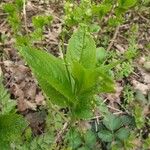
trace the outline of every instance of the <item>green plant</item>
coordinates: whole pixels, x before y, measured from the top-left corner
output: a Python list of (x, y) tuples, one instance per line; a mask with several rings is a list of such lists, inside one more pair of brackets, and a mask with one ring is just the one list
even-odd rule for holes
[(27, 122), (24, 120), (22, 116), (17, 114), (15, 109), (16, 103), (15, 101), (10, 99), (10, 96), (4, 87), (2, 83), (2, 77), (0, 77), (0, 145), (1, 149), (10, 149), (12, 144), (16, 142), (20, 142), (21, 138), (21, 136), (23, 132), (27, 126)]
[(145, 141), (144, 139), (143, 149), (146, 150), (150, 147), (150, 135)]
[(117, 68), (116, 78), (119, 78), (120, 79), (124, 77), (128, 77), (132, 72), (133, 74), (134, 69), (131, 62), (123, 62), (123, 63), (118, 65)]
[(134, 72), (134, 68), (133, 61), (137, 55), (138, 53), (138, 47), (136, 43), (136, 40), (138, 31), (138, 27), (135, 23), (130, 30), (129, 33), (126, 34), (130, 34), (129, 38), (128, 42), (129, 40), (129, 45), (127, 49), (124, 53), (124, 58), (125, 56), (126, 60), (119, 64), (118, 65), (115, 70), (116, 78), (119, 79), (117, 78), (121, 79), (125, 77), (127, 77)]
[(134, 119), (132, 117), (126, 116), (122, 115), (124, 116), (116, 116), (112, 114), (109, 114), (105, 116), (102, 123), (99, 125), (99, 129), (98, 136), (102, 141), (110, 143), (108, 145), (108, 147), (114, 147), (114, 143), (116, 147), (117, 146), (121, 147), (121, 145), (124, 146), (124, 141), (129, 137), (130, 133), (131, 126), (135, 126)]
[(39, 16), (34, 16), (32, 19), (33, 26), (34, 28), (34, 32), (31, 33), (32, 40), (36, 41), (37, 40), (42, 40), (43, 38), (43, 31), (45, 26), (50, 24), (52, 20), (52, 16), (48, 15), (37, 15)]
[(146, 115), (143, 110), (143, 107), (147, 112), (147, 107), (149, 107), (149, 102), (147, 101), (149, 101), (147, 97), (139, 90), (137, 90), (133, 91), (131, 87), (132, 86), (126, 86), (126, 87), (123, 93), (124, 97), (124, 98), (127, 103), (125, 106), (129, 111), (130, 109), (133, 111), (130, 111), (134, 117), (135, 118), (136, 126), (139, 130), (140, 129), (147, 123), (149, 122), (146, 119)]
[[(85, 27), (80, 27), (73, 35), (69, 42), (66, 55), (64, 53), (64, 58), (62, 59), (57, 58), (41, 50), (36, 49), (29, 45), (21, 45), (24, 43), (18, 43), (19, 47), (18, 48), (20, 52), (24, 57), (34, 73), (40, 84), (42, 88), (47, 95), (47, 96), (51, 98), (52, 103), (62, 107), (68, 107), (70, 111), (71, 118), (88, 118), (92, 116), (92, 112), (91, 110), (93, 106), (94, 101), (94, 95), (105, 90), (107, 92), (113, 91), (113, 82), (111, 78), (106, 75), (107, 71), (105, 67), (96, 67), (96, 47), (95, 43), (90, 34)], [(43, 69), (43, 65), (45, 66)]]
[(80, 132), (80, 128), (73, 128), (67, 133), (66, 138), (66, 140), (70, 142), (68, 144), (67, 146), (73, 149), (93, 150), (91, 149), (96, 148), (96, 144), (97, 140), (96, 134), (93, 131), (89, 130), (87, 130), (84, 134), (81, 130)]
[[(9, 3), (3, 6), (5, 12), (8, 13), (8, 21), (12, 27), (16, 41), (16, 47), (21, 55), (23, 56), (33, 73), (37, 79), (40, 86), (47, 98), (47, 104), (48, 118), (46, 123), (46, 127), (43, 134), (37, 137), (32, 137), (30, 128), (26, 133), (24, 141), (18, 144), (13, 143), (13, 148), (18, 150), (27, 149), (35, 150), (36, 149), (59, 149), (70, 150), (75, 149), (84, 150), (101, 149), (103, 146), (108, 149), (119, 149), (122, 147), (125, 149), (134, 145), (128, 140), (133, 139), (130, 134), (131, 129), (135, 128), (135, 121), (139, 130), (145, 122), (145, 118), (140, 108), (140, 104), (133, 105), (133, 92), (130, 86), (125, 87), (124, 94), (125, 100), (133, 109), (132, 115), (134, 115), (135, 119), (128, 115), (121, 115), (117, 116), (110, 113), (104, 101), (96, 94), (112, 92), (114, 91), (114, 84), (111, 69), (117, 65), (120, 67), (114, 74), (115, 78), (117, 71), (119, 78), (127, 77), (134, 71), (133, 60), (137, 53), (136, 36), (131, 36), (129, 40), (129, 46), (121, 61), (115, 61), (123, 57), (114, 51), (106, 52), (106, 47), (108, 44), (109, 39), (108, 34), (102, 39), (103, 43), (96, 43), (95, 42), (92, 35), (102, 29), (98, 26), (108, 23), (108, 33), (113, 29), (111, 28), (121, 24), (124, 20), (124, 13), (136, 5), (136, 0), (117, 0), (119, 1), (105, 0), (99, 3), (99, 2), (88, 0), (81, 0), (80, 3), (67, 1), (65, 4), (65, 17), (63, 34), (64, 34), (64, 30), (69, 29), (73, 26), (77, 26), (76, 30), (71, 37), (68, 43), (67, 50), (64, 44), (64, 35), (62, 35), (62, 43), (60, 50), (62, 54), (62, 58), (58, 58), (40, 49), (34, 42), (44, 40), (43, 31), (47, 28), (44, 28), (52, 23), (52, 16), (42, 15), (33, 17), (32, 22), (33, 28), (32, 32), (25, 31), (21, 20), (22, 16), (20, 14), (23, 5), (22, 0), (16, 0), (12, 3)], [(90, 119), (89, 127), (92, 127), (85, 130), (83, 130), (80, 126), (81, 121)], [(96, 120), (92, 117), (97, 114), (97, 110), (101, 119), (98, 125), (93, 128), (93, 123)], [(67, 124), (67, 130), (63, 129), (65, 124)], [(60, 136), (61, 142), (56, 139)], [(9, 109), (7, 102), (5, 108)], [(58, 130), (62, 130), (61, 134), (59, 134)], [(148, 145), (145, 139), (145, 147)], [(136, 31), (136, 27), (131, 30)], [(109, 61), (111, 57), (113, 61)], [(65, 113), (61, 111), (65, 109)], [(97, 49), (96, 44), (99, 46)]]
[[(42, 38), (42, 32), (45, 25), (49, 24), (51, 17), (37, 16), (32, 19), (34, 28), (33, 32), (22, 37), (14, 29), (16, 39), (17, 41), (16, 46), (21, 54), (26, 60), (28, 64), (31, 68), (37, 79), (41, 87), (47, 96), (49, 101), (51, 101), (46, 104), (50, 104), (50, 107), (55, 108), (54, 104), (60, 107), (57, 108), (61, 108), (68, 107), (69, 111), (66, 118), (62, 114), (58, 113), (61, 117), (68, 121), (72, 128), (75, 122), (81, 119), (85, 119), (93, 117), (93, 109), (95, 109), (97, 103), (95, 97), (96, 94), (102, 92), (109, 92), (113, 91), (114, 84), (112, 78), (107, 75), (109, 66), (102, 65), (102, 62), (105, 56), (103, 49), (96, 49), (96, 45), (89, 31), (89, 28), (83, 25), (75, 32), (69, 41), (66, 54), (63, 45), (62, 46), (63, 59), (57, 58), (50, 54), (34, 47), (34, 41)], [(55, 120), (54, 124), (57, 129), (58, 120)], [(38, 142), (34, 142), (35, 148), (38, 144)], [(62, 123), (60, 120), (60, 124), (59, 128), (61, 127)], [(100, 63), (100, 65), (96, 66), (97, 63)], [(54, 109), (54, 111), (59, 112), (58, 110)], [(26, 144), (31, 146), (31, 143)], [(87, 138), (87, 143), (89, 143)], [(55, 146), (55, 143), (52, 145)], [(8, 20), (10, 19), (8, 16)], [(95, 51), (99, 50), (99, 52)]]
[(105, 0), (100, 3), (94, 1), (88, 0), (81, 0), (81, 2), (79, 3), (75, 2), (73, 3), (69, 1), (68, 0), (65, 4), (65, 23), (68, 27), (69, 26), (77, 25), (81, 23), (92, 25), (94, 22), (94, 25), (96, 21), (102, 23), (103, 19), (108, 15), (112, 13), (114, 13), (114, 15), (110, 18), (108, 20), (110, 24), (110, 25), (114, 26), (118, 25), (124, 20), (123, 17), (126, 11), (135, 6), (135, 5), (137, 1), (136, 0), (130, 1), (132, 0), (125, 0), (127, 1), (122, 0), (114, 1), (109, 0)]
[(123, 96), (125, 103), (126, 103), (130, 104), (134, 99), (134, 92), (131, 86), (132, 85), (127, 84), (124, 88), (123, 92)]
[(3, 6), (4, 13), (5, 11), (8, 15), (8, 21), (14, 31), (14, 33), (16, 33), (20, 31), (21, 29), (21, 25), (20, 27), (21, 23), (21, 19), (20, 12), (22, 10), (23, 6), (23, 1), (21, 0), (15, 0), (14, 3), (8, 3), (4, 5)]

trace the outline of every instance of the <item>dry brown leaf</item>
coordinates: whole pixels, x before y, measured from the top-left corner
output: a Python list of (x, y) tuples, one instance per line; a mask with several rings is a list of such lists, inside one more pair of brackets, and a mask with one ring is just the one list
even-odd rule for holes
[(23, 90), (18, 86), (20, 85), (16, 85), (18, 84), (13, 83), (11, 88), (11, 92), (14, 93), (15, 97), (23, 99), (24, 98), (24, 94)]
[(91, 125), (90, 125), (89, 121), (80, 121), (79, 123), (79, 127), (83, 130), (82, 131), (86, 132), (88, 129), (91, 129)]
[(139, 82), (140, 81), (132, 80), (132, 82), (134, 89), (140, 90), (143, 94), (147, 94), (148, 90), (150, 90), (150, 84), (147, 85)]
[(120, 53), (124, 53), (125, 51), (124, 47), (118, 44), (113, 45), (118, 49)]
[(0, 66), (0, 78), (2, 75), (2, 70)]
[(43, 97), (42, 92), (40, 92), (36, 95), (35, 100), (36, 104), (39, 105), (45, 105), (44, 96)]
[(36, 111), (37, 105), (35, 103), (31, 103), (31, 102), (26, 100), (25, 102), (27, 106), (27, 108), (32, 110)]
[(27, 100), (19, 98), (17, 100), (17, 107), (19, 112), (23, 112), (27, 110), (28, 108), (26, 101), (27, 101)]
[(116, 102), (120, 103), (120, 96), (122, 92), (123, 88), (119, 83), (117, 83), (115, 89), (116, 92), (112, 94), (108, 94), (107, 97), (108, 101), (109, 99), (111, 103)]
[(32, 84), (28, 87), (29, 86), (26, 87), (25, 94), (28, 100), (29, 99), (34, 100), (36, 95), (36, 91), (37, 85), (36, 87), (35, 83), (30, 83)]

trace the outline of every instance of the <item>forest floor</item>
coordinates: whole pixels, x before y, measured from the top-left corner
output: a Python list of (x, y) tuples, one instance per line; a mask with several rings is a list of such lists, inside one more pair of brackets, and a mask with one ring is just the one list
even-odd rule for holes
[[(98, 46), (102, 46), (106, 48), (112, 56), (110, 58), (111, 60), (116, 59), (120, 56), (131, 46), (137, 49), (138, 53), (131, 63), (129, 62), (124, 63), (124, 65), (116, 67), (115, 70), (118, 75), (118, 80), (116, 77), (116, 92), (112, 94), (104, 94), (105, 101), (108, 105), (108, 108), (114, 113), (118, 114), (129, 112), (122, 107), (125, 98), (130, 101), (136, 94), (144, 95), (150, 102), (150, 34), (150, 12), (144, 10), (140, 12), (129, 12), (127, 17), (125, 23), (112, 30), (108, 31), (105, 25), (101, 27), (103, 32), (100, 33), (99, 38)], [(37, 80), (33, 76), (29, 67), (25, 64), (24, 60), (20, 57), (17, 51), (14, 46), (15, 40), (12, 36), (12, 32), (6, 18), (6, 14), (1, 9), (3, 3), (6, 3), (10, 0), (2, 0), (0, 4), (0, 72), (3, 74), (5, 87), (8, 89), (11, 94), (11, 98), (17, 100), (17, 108), (18, 112), (24, 116), (29, 121), (35, 135), (41, 134), (43, 131), (43, 125), (45, 121), (41, 116), (40, 108), (46, 105), (45, 99), (43, 94), (38, 85)], [(59, 52), (60, 34), (62, 30), (63, 22), (63, 2), (47, 3), (41, 0), (38, 1), (34, 0), (28, 0), (26, 7), (26, 16), (27, 22), (28, 32), (32, 32), (31, 24), (31, 20), (32, 16), (40, 14), (51, 14), (53, 17), (53, 21), (50, 27), (45, 29), (44, 34), (45, 39), (41, 42), (37, 43), (38, 46), (51, 53), (57, 56), (61, 55)], [(145, 117), (149, 118), (150, 114), (149, 105), (145, 105), (142, 109)], [(135, 43), (130, 43), (131, 36), (134, 31)], [(144, 134), (148, 134), (150, 131), (150, 126), (143, 127), (146, 129)], [(134, 25), (139, 29), (131, 30)]]

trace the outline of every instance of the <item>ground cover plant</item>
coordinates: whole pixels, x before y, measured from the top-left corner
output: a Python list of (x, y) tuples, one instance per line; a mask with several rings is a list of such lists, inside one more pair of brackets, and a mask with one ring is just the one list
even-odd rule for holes
[[(65, 1), (45, 1), (33, 2), (29, 0), (13, 0), (11, 1), (2, 1), (1, 8), (5, 23), (2, 21), (2, 27), (6, 24), (10, 34), (8, 38), (6, 33), (1, 32), (0, 41), (2, 46), (0, 75), (5, 79), (0, 81), (0, 122), (1, 130), (0, 145), (1, 149), (30, 150), (40, 149), (43, 150), (83, 150), (106, 149), (110, 150), (125, 149), (139, 149), (148, 150), (150, 141), (149, 133), (150, 125), (149, 117), (150, 85), (149, 65), (150, 19), (150, 1), (130, 0), (113, 0), (93, 1), (89, 0), (73, 1), (69, 0)], [(7, 45), (11, 45), (11, 49), (15, 49), (15, 52), (11, 53), (5, 49)], [(52, 36), (53, 30), (60, 30), (58, 34)], [(54, 11), (50, 11), (51, 7), (58, 8)], [(11, 44), (6, 44), (9, 39), (13, 41)], [(53, 27), (53, 24), (59, 24), (59, 27)], [(6, 93), (8, 87), (11, 95)], [(49, 51), (49, 45), (54, 45)], [(56, 15), (60, 13), (61, 18)], [(141, 30), (143, 26), (145, 31)], [(10, 97), (17, 100), (11, 100)]]

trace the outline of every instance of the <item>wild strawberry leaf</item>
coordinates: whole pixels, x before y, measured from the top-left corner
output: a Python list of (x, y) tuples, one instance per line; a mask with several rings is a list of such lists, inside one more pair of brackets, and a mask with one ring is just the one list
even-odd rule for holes
[(106, 116), (105, 117), (103, 121), (103, 125), (104, 124), (106, 128), (112, 131), (116, 130), (122, 126), (122, 121), (119, 117), (112, 114), (110, 114)]
[(125, 140), (129, 137), (130, 133), (130, 130), (126, 128), (122, 128), (118, 130), (115, 134), (116, 137), (121, 140)]
[(103, 131), (98, 132), (98, 137), (103, 141), (107, 142), (111, 142), (113, 139), (113, 135), (110, 131), (106, 130), (101, 130)]

